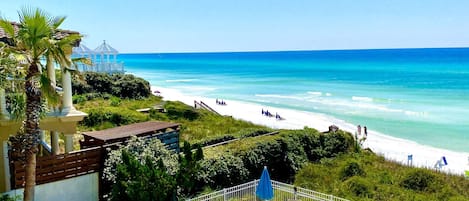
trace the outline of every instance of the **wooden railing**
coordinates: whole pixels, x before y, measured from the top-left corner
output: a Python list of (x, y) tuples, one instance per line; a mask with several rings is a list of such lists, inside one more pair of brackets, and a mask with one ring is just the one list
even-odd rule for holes
[[(61, 180), (100, 171), (102, 164), (103, 147), (95, 147), (65, 154), (46, 156), (37, 158), (36, 171), (36, 184), (42, 184)], [(19, 161), (13, 161), (10, 165), (12, 176), (12, 186), (14, 189), (23, 188), (25, 179), (25, 166), (23, 162)]]
[(197, 108), (201, 108), (207, 110), (220, 116), (222, 116), (222, 115), (212, 108), (202, 101), (198, 102), (199, 101), (194, 100), (194, 106), (197, 110)]

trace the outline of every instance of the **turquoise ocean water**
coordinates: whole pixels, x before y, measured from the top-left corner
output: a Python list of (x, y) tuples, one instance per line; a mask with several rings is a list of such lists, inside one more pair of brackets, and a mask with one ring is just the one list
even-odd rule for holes
[(310, 51), (270, 52), (204, 53), (140, 54), (120, 54), (119, 59), (125, 62), (126, 71), (149, 80), (152, 85), (177, 89), (187, 94), (215, 98), (230, 99), (278, 107), (326, 114), (354, 124), (366, 125), (370, 129), (392, 136), (412, 140), (422, 144), (457, 151), (469, 152), (469, 48), (450, 48), (448, 49), (405, 49)]

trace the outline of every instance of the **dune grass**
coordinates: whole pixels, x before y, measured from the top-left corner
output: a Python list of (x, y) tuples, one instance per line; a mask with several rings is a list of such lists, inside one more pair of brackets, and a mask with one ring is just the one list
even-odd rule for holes
[(351, 153), (345, 154), (333, 159), (326, 159), (318, 163), (310, 163), (301, 169), (296, 176), (295, 185), (306, 188), (326, 193), (332, 194), (352, 200), (456, 200), (469, 200), (469, 181), (460, 176), (450, 175), (429, 170), (417, 168), (409, 167), (385, 160), (382, 156), (378, 156), (373, 153), (367, 151), (363, 151), (359, 153)]

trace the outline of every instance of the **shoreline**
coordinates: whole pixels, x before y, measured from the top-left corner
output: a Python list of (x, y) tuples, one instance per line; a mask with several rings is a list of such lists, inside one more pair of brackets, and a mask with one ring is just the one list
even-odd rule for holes
[[(151, 86), (152, 92), (156, 90), (160, 91), (164, 100), (179, 101), (192, 106), (195, 100), (204, 102), (221, 114), (231, 116), (234, 118), (252, 122), (256, 124), (262, 125), (276, 129), (301, 129), (305, 127), (315, 128), (319, 131), (327, 131), (329, 126), (333, 124), (344, 130), (353, 134), (356, 130), (356, 125), (351, 124), (342, 120), (322, 114), (274, 107), (238, 101), (223, 99), (228, 105), (217, 105), (215, 99), (203, 97), (185, 95), (177, 90), (173, 89), (155, 86)], [(407, 158), (409, 154), (413, 154), (413, 167), (424, 167), (434, 169), (434, 165), (442, 156), (446, 157), (448, 165), (441, 168), (440, 171), (454, 174), (463, 175), (465, 170), (469, 170), (469, 153), (442, 149), (420, 144), (409, 140), (394, 137), (377, 132), (368, 127), (368, 136), (363, 144), (362, 148), (369, 148), (377, 154), (382, 155), (388, 160), (396, 161), (403, 164), (407, 164)], [(278, 120), (273, 117), (266, 117), (261, 114), (261, 109), (268, 110), (273, 114), (278, 113), (285, 120)], [(363, 134), (357, 137), (361, 138)]]

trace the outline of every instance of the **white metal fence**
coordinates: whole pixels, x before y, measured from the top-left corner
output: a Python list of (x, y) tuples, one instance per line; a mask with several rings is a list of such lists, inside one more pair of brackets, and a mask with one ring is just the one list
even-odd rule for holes
[[(276, 181), (272, 180), (272, 186), (274, 190), (274, 197), (271, 201), (294, 201), (298, 200), (305, 201), (349, 201), (346, 199), (340, 198), (335, 196), (314, 191), (308, 189), (302, 188)], [(258, 182), (258, 179), (253, 181), (249, 182), (228, 188), (208, 194), (200, 196), (195, 198), (189, 199), (186, 201), (256, 201), (256, 197), (255, 193)]]

